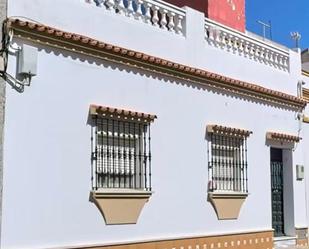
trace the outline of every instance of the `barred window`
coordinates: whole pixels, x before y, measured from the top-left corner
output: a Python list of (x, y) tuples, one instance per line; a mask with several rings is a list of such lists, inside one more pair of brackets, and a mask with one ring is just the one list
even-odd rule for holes
[(247, 156), (247, 138), (252, 132), (243, 130), (226, 127), (215, 125), (211, 125), (207, 127), (208, 143), (208, 152), (209, 186), (209, 191), (231, 191), (248, 193), (248, 174), (247, 167), (248, 169)]
[(151, 136), (150, 124), (156, 116), (140, 113), (105, 107), (91, 106), (90, 110), (92, 115), (92, 189), (97, 190), (103, 188), (132, 189), (151, 190)]

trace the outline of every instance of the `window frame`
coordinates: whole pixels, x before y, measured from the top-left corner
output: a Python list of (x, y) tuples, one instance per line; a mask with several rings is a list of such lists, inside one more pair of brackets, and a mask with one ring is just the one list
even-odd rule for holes
[(248, 171), (247, 148), (247, 138), (253, 132), (245, 130), (216, 125), (208, 125), (207, 128), (208, 152), (208, 192), (239, 193), (248, 193)]
[[(113, 190), (126, 191), (130, 190), (145, 191), (152, 191), (152, 187), (151, 178), (152, 174), (151, 169), (151, 130), (150, 125), (157, 116), (142, 113), (107, 107), (97, 106), (92, 105), (90, 108), (91, 126), (91, 159), (92, 163), (91, 172), (91, 185), (93, 191)], [(132, 144), (135, 149), (132, 151)]]

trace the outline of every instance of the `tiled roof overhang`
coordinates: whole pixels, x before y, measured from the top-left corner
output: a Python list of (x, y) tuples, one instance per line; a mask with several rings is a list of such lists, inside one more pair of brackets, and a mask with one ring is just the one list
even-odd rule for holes
[(109, 44), (78, 34), (68, 32), (44, 25), (22, 20), (9, 18), (6, 22), (6, 30), (13, 30), (15, 36), (41, 44), (87, 55), (92, 57), (110, 61), (124, 65), (152, 72), (203, 85), (213, 88), (219, 89), (275, 104), (295, 109), (302, 109), (306, 106), (306, 102), (302, 99), (292, 95), (270, 89), (257, 85), (234, 79), (200, 69), (191, 67), (139, 52)]
[(139, 122), (145, 122), (150, 123), (148, 122), (153, 122), (157, 117), (156, 115), (148, 114), (140, 112), (133, 111), (116, 108), (104, 106), (94, 105), (90, 105), (89, 111), (90, 115), (103, 117), (115, 119), (122, 119), (130, 121)]
[(213, 133), (222, 135), (227, 136), (231, 136), (246, 137), (250, 136), (252, 133), (252, 131), (250, 131), (242, 129), (229, 127), (218, 125), (207, 125), (207, 133)]
[(298, 136), (290, 135), (289, 134), (285, 134), (274, 132), (267, 132), (266, 134), (266, 138), (270, 140), (275, 140), (283, 142), (297, 142), (297, 143), (302, 139)]

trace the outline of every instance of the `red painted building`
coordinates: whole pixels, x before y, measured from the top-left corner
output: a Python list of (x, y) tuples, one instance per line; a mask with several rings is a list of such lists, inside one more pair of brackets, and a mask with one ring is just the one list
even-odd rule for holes
[(245, 0), (168, 0), (166, 1), (181, 7), (188, 6), (195, 9), (205, 13), (205, 16), (213, 20), (221, 23), (234, 29), (244, 32), (245, 30)]

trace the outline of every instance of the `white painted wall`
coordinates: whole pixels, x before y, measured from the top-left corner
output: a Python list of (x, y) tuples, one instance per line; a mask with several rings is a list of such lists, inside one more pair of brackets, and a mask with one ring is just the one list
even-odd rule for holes
[(284, 231), (286, 235), (291, 236), (295, 236), (295, 211), (293, 203), (294, 203), (294, 189), (293, 178), (294, 180), (293, 171), (293, 148), (289, 148), (291, 149), (284, 149), (283, 152), (283, 178), (284, 190), (283, 194), (284, 208)]
[(300, 53), (290, 50), (290, 73), (284, 72), (256, 61), (209, 46), (204, 39), (204, 18), (203, 14), (186, 7), (187, 12), (186, 37), (170, 33), (133, 19), (124, 16), (116, 15), (101, 8), (88, 4), (83, 0), (47, 0), (43, 1), (35, 0), (31, 2), (24, 0), (9, 0), (8, 16), (23, 16), (44, 24), (59, 28), (67, 31), (85, 35), (110, 43), (143, 52), (170, 60), (204, 69), (238, 79), (255, 83), (274, 89), (290, 93), (296, 94), (296, 86), (301, 74)]
[[(309, 124), (303, 124), (301, 128), (302, 128), (303, 134), (302, 132), (302, 136), (304, 139), (304, 147), (303, 147), (305, 171), (305, 180), (304, 182), (306, 194), (305, 193), (305, 198), (307, 206), (306, 217), (307, 224), (309, 224), (309, 148), (309, 140), (307, 139), (305, 139), (309, 137)], [(309, 88), (309, 78), (305, 76), (302, 76), (302, 81), (305, 82), (304, 88)], [(309, 110), (308, 105), (304, 111), (304, 115), (309, 116)]]
[[(98, 61), (82, 61), (71, 55), (42, 50), (39, 54), (38, 76), (33, 79), (32, 86), (21, 95), (8, 88), (5, 150), (3, 244), (3, 248), (31, 248), (138, 240), (252, 230), (271, 228), (270, 191), (269, 147), (265, 146), (265, 132), (272, 130), (295, 134), (298, 128), (294, 112), (245, 99), (191, 86), (163, 80), (135, 72), (127, 72)], [(119, 226), (106, 226), (98, 210), (88, 199), (90, 188), (90, 128), (86, 124), (89, 105), (93, 103), (147, 112), (159, 115), (152, 128), (153, 172), (153, 188), (155, 193), (144, 209), (137, 225)], [(239, 221), (218, 221), (214, 211), (207, 199), (206, 187), (208, 178), (207, 165), (207, 145), (204, 139), (206, 125), (213, 123), (252, 130), (253, 134), (248, 140), (249, 184), (250, 195), (242, 209)], [(11, 71), (14, 71), (14, 57), (10, 58)]]
[[(2, 248), (41, 248), (155, 239), (265, 229), (271, 229), (270, 157), (269, 147), (265, 145), (265, 133), (269, 131), (297, 134), (299, 127), (293, 111), (189, 84), (185, 82), (176, 82), (156, 76), (117, 67), (108, 63), (58, 51), (53, 51), (40, 47), (38, 62), (38, 75), (33, 78), (32, 84), (22, 95), (9, 88), (7, 94), (4, 185), (3, 228)], [(109, 42), (240, 79), (288, 92), (295, 93), (299, 75), (300, 59), (298, 53), (290, 51), (292, 64), (290, 74), (279, 71), (253, 61), (209, 47), (201, 38), (203, 16), (187, 8), (188, 27), (186, 39), (122, 17), (111, 15), (98, 8), (89, 6), (80, 1), (39, 1), (9, 0), (9, 16), (26, 16), (52, 26), (94, 37)], [(89, 104), (105, 105), (156, 114), (158, 118), (152, 127), (152, 155), (153, 189), (155, 193), (144, 209), (137, 225), (106, 226), (97, 208), (88, 201), (90, 188), (90, 127), (86, 126)], [(218, 221), (211, 204), (207, 202), (207, 144), (205, 140), (205, 129), (207, 124), (219, 124), (251, 130), (253, 134), (248, 138), (249, 188), (250, 194), (241, 211), (239, 219), (235, 221)], [(294, 182), (295, 223), (305, 224), (305, 211), (303, 207), (304, 183)], [(303, 163), (302, 142), (293, 154), (296, 163)], [(9, 71), (15, 73), (15, 57), (10, 56)]]

